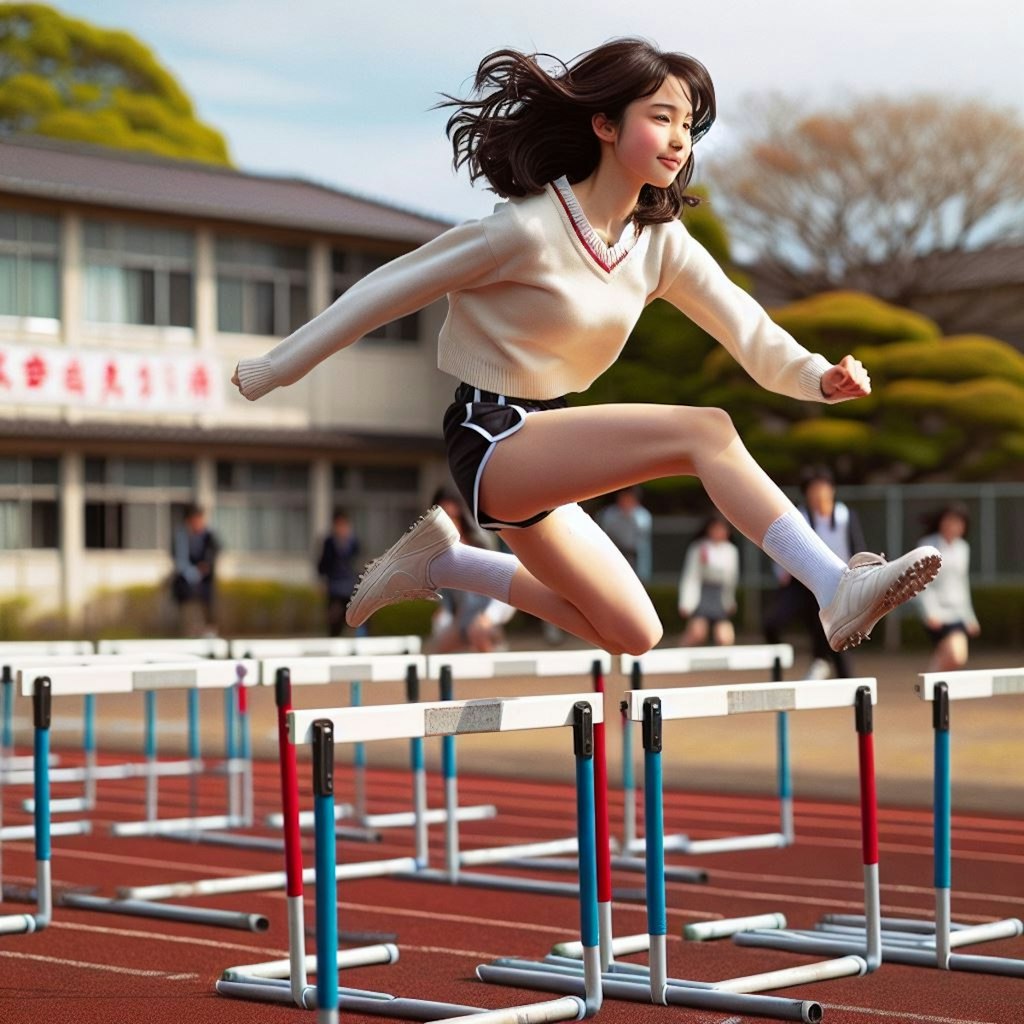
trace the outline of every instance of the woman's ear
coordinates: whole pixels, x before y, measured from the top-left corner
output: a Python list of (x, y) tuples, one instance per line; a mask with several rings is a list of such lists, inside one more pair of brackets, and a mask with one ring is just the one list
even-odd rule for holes
[(594, 114), (591, 121), (595, 134), (600, 141), (609, 142), (614, 142), (617, 130), (617, 126), (602, 113)]

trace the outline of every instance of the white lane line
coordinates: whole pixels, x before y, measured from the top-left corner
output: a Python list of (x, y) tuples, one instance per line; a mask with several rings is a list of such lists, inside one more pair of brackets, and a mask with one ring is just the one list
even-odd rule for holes
[(81, 961), (42, 955), (0, 950), (0, 957), (38, 962), (55, 965), (94, 970), (132, 976), (161, 978), (171, 980), (197, 979), (199, 975), (194, 973), (184, 974), (169, 974), (163, 971), (136, 969)]
[(918, 1014), (906, 1011), (892, 1011), (838, 1004), (832, 1004), (821, 1002), (823, 1008), (861, 1014), (871, 1016), (889, 1018), (896, 1018), (901, 1021), (916, 1022), (923, 1022), (923, 1024), (998, 1024), (998, 1022), (984, 1021), (970, 1019)]
[(472, 959), (493, 961), (508, 956), (508, 952), (501, 953), (472, 951), (443, 947), (410, 945), (402, 942), (401, 947), (402, 952), (410, 951), (433, 954), (454, 955)]
[(48, 925), (50, 930), (59, 929), (100, 934), (105, 934), (143, 939), (153, 941), (222, 949), (230, 949), (243, 952), (250, 952), (269, 959), (281, 958), (290, 955), (288, 950), (267, 949), (255, 946), (216, 940), (186, 937), (136, 930), (58, 921)]

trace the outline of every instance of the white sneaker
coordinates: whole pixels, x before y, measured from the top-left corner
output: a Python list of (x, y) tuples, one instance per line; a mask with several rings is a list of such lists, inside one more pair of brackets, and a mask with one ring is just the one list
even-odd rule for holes
[(933, 546), (922, 546), (889, 563), (881, 556), (866, 552), (855, 554), (844, 571), (832, 601), (820, 611), (819, 615), (831, 648), (838, 652), (856, 646), (869, 637), (874, 624), (887, 613), (917, 594), (935, 577), (941, 565), (941, 555)]
[(826, 680), (832, 678), (832, 667), (829, 661), (822, 658), (814, 658), (808, 669), (806, 677), (809, 680)]
[(346, 610), (346, 621), (352, 628), (361, 625), (378, 609), (387, 605), (415, 599), (441, 600), (429, 575), (429, 565), (436, 556), (459, 542), (459, 533), (453, 522), (440, 507), (434, 506), (423, 516), (385, 553), (366, 567), (357, 584)]

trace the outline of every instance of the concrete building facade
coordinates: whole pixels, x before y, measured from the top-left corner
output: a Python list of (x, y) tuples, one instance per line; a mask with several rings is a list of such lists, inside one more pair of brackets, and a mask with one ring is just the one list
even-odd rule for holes
[(222, 576), (313, 582), (314, 553), (337, 505), (349, 510), (368, 557), (383, 549), (423, 510), (433, 489), (447, 478), (439, 421), (456, 383), (436, 369), (436, 338), (445, 313), (445, 302), (384, 326), (298, 383), (254, 403), (245, 402), (228, 382), (238, 358), (260, 354), (333, 301), (362, 275), (445, 231), (447, 223), (299, 180), (264, 176), (39, 140), (0, 141), (0, 599), (24, 595), (36, 610), (60, 610), (72, 624), (97, 591), (164, 580), (170, 572), (172, 532), (186, 504), (201, 503), (223, 543)]

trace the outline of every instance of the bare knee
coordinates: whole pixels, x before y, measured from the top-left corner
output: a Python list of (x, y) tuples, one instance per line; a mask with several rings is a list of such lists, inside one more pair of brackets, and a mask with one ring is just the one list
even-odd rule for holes
[(610, 654), (628, 654), (636, 656), (644, 654), (659, 643), (663, 635), (663, 628), (652, 605), (648, 614), (624, 614), (618, 617), (614, 621), (595, 626), (602, 638), (602, 645)]
[(699, 417), (699, 430), (702, 447), (707, 446), (713, 450), (717, 450), (726, 446), (739, 435), (729, 413), (722, 409), (714, 407), (697, 409)]

